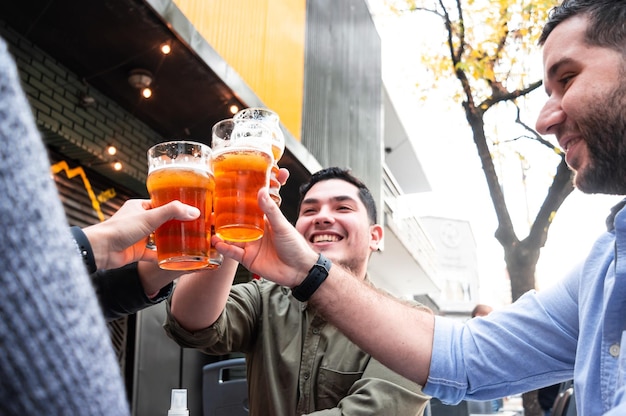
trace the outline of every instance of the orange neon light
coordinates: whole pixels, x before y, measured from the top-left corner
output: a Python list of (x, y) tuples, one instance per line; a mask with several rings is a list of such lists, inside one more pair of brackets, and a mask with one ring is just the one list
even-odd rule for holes
[(101, 209), (100, 204), (82, 167), (80, 166), (70, 169), (66, 161), (61, 161), (51, 166), (52, 173), (56, 174), (64, 170), (69, 180), (76, 176), (80, 176), (82, 179), (85, 188), (91, 201), (93, 207), (97, 214), (100, 221), (104, 221), (105, 219), (104, 215)]

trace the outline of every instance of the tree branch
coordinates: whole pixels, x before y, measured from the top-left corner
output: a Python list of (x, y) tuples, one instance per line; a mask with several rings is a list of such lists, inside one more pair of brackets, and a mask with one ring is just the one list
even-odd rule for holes
[(521, 120), (521, 111), (518, 105), (515, 103), (516, 109), (516, 118), (515, 122), (520, 125), (526, 130), (532, 134), (531, 139), (537, 141), (547, 147), (555, 151), (555, 153), (559, 154), (563, 153), (559, 149), (550, 142), (546, 140), (535, 130), (526, 124)]
[(485, 110), (500, 102), (507, 101), (511, 101), (515, 99), (528, 94), (538, 88), (542, 85), (542, 81), (537, 81), (530, 84), (524, 88), (505, 93), (494, 95), (486, 99), (480, 103), (479, 107)]
[(563, 156), (561, 156), (561, 161), (557, 168), (557, 172), (549, 189), (546, 197), (532, 225), (528, 236), (526, 239), (538, 244), (539, 247), (543, 247), (546, 241), (549, 228), (555, 214), (566, 198), (574, 189), (573, 180), (573, 173), (567, 165)]

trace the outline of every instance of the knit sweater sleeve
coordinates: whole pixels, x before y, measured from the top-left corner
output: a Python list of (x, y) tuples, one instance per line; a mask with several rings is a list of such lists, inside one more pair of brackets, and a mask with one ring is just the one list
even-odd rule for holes
[(26, 97), (21, 87), (15, 64), (4, 41), (0, 39), (0, 161), (0, 228), (3, 234), (0, 244), (0, 284), (4, 293), (0, 308), (0, 414), (40, 415), (49, 414), (129, 415), (129, 410), (119, 369), (101, 311), (85, 269), (75, 251), (64, 212), (55, 186), (50, 174), (50, 164)]

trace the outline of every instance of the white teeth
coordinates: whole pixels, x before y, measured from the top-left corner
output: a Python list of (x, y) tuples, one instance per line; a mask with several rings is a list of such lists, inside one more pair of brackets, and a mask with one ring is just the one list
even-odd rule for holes
[(567, 152), (572, 145), (579, 141), (579, 139), (573, 139), (568, 141), (567, 141), (563, 147), (563, 149), (567, 154)]
[(339, 240), (338, 236), (332, 235), (317, 235), (313, 237), (313, 241), (314, 243), (323, 242), (335, 242)]

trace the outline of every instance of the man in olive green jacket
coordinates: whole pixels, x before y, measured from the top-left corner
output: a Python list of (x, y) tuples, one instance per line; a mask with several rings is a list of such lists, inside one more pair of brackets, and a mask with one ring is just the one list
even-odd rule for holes
[[(170, 300), (165, 328), (169, 335), (182, 346), (196, 348), (211, 354), (221, 355), (237, 351), (246, 354), (251, 416), (334, 415), (377, 416), (413, 416), (422, 414), (428, 401), (419, 386), (385, 367), (359, 348), (318, 314), (306, 303), (306, 291), (293, 295), (291, 290), (262, 279), (231, 286), (237, 263), (227, 258), (221, 268), (209, 277), (205, 274), (184, 276), (179, 281)], [(301, 200), (296, 228), (321, 255), (320, 262), (328, 267), (325, 258), (352, 270), (355, 279), (365, 279), (370, 254), (377, 249), (384, 230), (376, 222), (376, 205), (367, 187), (346, 170), (331, 168), (318, 172), (301, 190)]]

